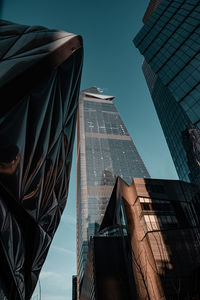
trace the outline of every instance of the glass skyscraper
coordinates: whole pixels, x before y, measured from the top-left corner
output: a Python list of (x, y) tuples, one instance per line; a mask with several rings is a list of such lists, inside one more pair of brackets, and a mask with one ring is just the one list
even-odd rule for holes
[(156, 109), (178, 174), (180, 179), (193, 182), (200, 185), (200, 51), (200, 2), (195, 0), (190, 0), (186, 1), (178, 0), (173, 1), (167, 0), (157, 1), (155, 7), (150, 1), (151, 12), (145, 15), (145, 24), (135, 38), (134, 43), (144, 57), (143, 70)]
[(100, 94), (96, 87), (92, 87), (81, 92), (79, 100), (78, 120), (77, 131), (77, 225), (77, 256), (78, 280), (79, 290), (80, 290), (88, 249), (88, 244), (90, 237), (94, 235), (97, 231), (101, 222), (115, 183), (116, 176), (121, 176), (127, 183), (131, 183), (133, 177), (150, 177), (148, 172), (123, 122), (113, 102), (114, 97)]

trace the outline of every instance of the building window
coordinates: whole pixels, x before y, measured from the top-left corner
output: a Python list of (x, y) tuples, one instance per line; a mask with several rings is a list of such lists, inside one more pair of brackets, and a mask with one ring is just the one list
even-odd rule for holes
[(141, 206), (142, 210), (152, 210), (152, 208), (151, 203), (141, 203)]

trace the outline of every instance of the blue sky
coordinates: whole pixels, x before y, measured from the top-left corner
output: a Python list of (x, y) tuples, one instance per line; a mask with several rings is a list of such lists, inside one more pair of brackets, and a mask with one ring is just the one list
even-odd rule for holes
[[(56, 0), (4, 0), (1, 18), (22, 24), (41, 25), (51, 28), (59, 29), (83, 35), (85, 54), (81, 88), (83, 89), (94, 86), (104, 89), (105, 93), (116, 96), (115, 103), (150, 173), (153, 178), (177, 179), (177, 177), (153, 104), (141, 70), (142, 57), (132, 43), (133, 38), (142, 26), (142, 17), (148, 4), (148, 0), (125, 0)], [(42, 293), (42, 300), (71, 300), (71, 276), (76, 273), (76, 214), (75, 210), (76, 200), (76, 188), (75, 151), (70, 183), (68, 202), (59, 227), (56, 234), (40, 277)]]

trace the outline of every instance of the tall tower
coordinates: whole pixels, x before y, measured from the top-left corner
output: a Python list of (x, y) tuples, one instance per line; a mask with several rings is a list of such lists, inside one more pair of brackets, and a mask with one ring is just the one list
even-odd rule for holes
[(131, 183), (133, 177), (150, 177), (148, 172), (123, 122), (113, 102), (114, 97), (106, 95), (100, 94), (96, 87), (92, 87), (81, 92), (79, 100), (77, 135), (77, 221), (77, 255), (78, 277), (78, 289), (80, 290), (88, 249), (88, 242), (90, 238), (98, 229), (102, 219), (114, 185), (116, 176), (121, 176), (127, 183)]
[(154, 1), (150, 1), (151, 13), (146, 13), (145, 24), (135, 38), (134, 43), (144, 57), (143, 70), (158, 116), (170, 150), (178, 175), (181, 180), (190, 181), (200, 186), (200, 66), (200, 56), (199, 52), (200, 48), (200, 21), (199, 17), (200, 11), (200, 5), (199, 1), (187, 1), (177, 0), (175, 1), (163, 0), (154, 5)]

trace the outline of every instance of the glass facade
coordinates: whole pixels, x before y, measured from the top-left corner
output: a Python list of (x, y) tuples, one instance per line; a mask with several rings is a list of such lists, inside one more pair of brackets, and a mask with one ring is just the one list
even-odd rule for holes
[(77, 236), (78, 260), (79, 290), (83, 275), (88, 249), (88, 241), (98, 230), (114, 186), (115, 182), (117, 176), (121, 176), (127, 183), (131, 183), (133, 177), (149, 177), (149, 174), (129, 134), (112, 100), (114, 97), (99, 94), (98, 90), (94, 87), (81, 92), (80, 97), (78, 118), (77, 135), (77, 202), (78, 232)]
[(190, 1), (184, 2), (180, 0), (174, 1), (163, 0), (143, 27), (134, 40), (136, 46), (144, 56), (147, 63), (149, 63), (153, 71), (158, 74), (163, 83), (172, 93), (177, 102), (181, 105), (193, 123), (200, 125), (200, 103), (199, 99), (200, 89), (200, 56), (199, 52), (200, 48), (200, 30), (199, 26), (200, 22), (199, 18), (200, 10), (200, 6), (199, 1)]
[(185, 130), (190, 130), (194, 125), (197, 131), (200, 126), (200, 56), (199, 52), (200, 48), (200, 21), (199, 17), (200, 11), (200, 5), (199, 1), (191, 0), (186, 1), (178, 0), (175, 1), (163, 0), (149, 18), (134, 40), (135, 44), (145, 59), (143, 66), (144, 73), (166, 138), (180, 179), (185, 180), (191, 180), (199, 185), (199, 181), (193, 173), (193, 168), (189, 163), (187, 151), (187, 146), (185, 143), (184, 134)]
[(143, 72), (145, 76), (158, 116), (164, 133), (172, 156), (175, 165), (178, 173), (182, 180), (190, 181), (190, 170), (187, 161), (187, 155), (183, 141), (183, 133), (191, 124), (190, 120), (183, 110), (181, 106), (177, 103), (172, 94), (163, 84), (159, 77), (152, 71), (150, 66), (144, 60), (143, 67)]

